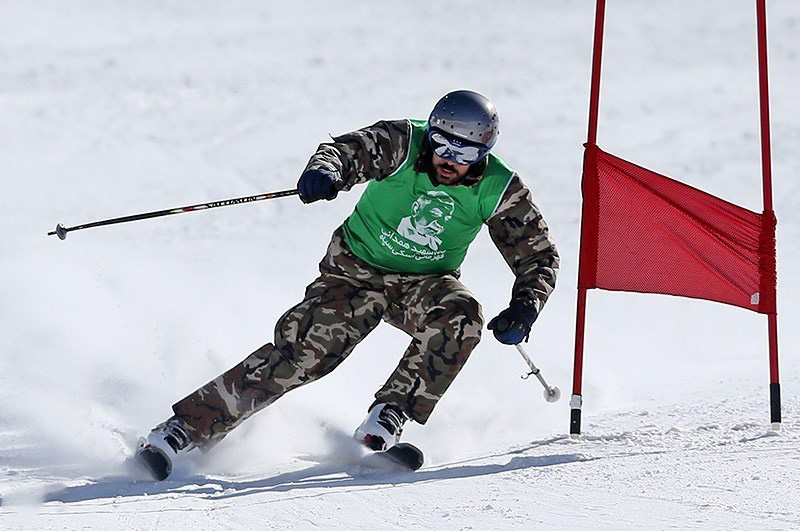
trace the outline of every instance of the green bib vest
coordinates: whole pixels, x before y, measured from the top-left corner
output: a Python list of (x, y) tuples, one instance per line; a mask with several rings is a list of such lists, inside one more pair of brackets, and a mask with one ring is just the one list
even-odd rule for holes
[(483, 223), (493, 214), (514, 172), (501, 158), (488, 154), (487, 166), (482, 179), (473, 187), (434, 185), (427, 173), (416, 173), (414, 166), (422, 145), (426, 128), (426, 121), (411, 121), (412, 130), (407, 159), (393, 174), (379, 181), (371, 180), (355, 208), (344, 224), (345, 241), (355, 255), (377, 269), (389, 272), (425, 274), (442, 273), (455, 270), (462, 264), (469, 246), (479, 232)]

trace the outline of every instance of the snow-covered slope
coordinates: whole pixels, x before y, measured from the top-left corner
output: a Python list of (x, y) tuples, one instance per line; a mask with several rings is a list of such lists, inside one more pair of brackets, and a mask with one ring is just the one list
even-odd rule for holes
[[(590, 292), (584, 389), (584, 439), (568, 439), (580, 205), (581, 143), (585, 140), (594, 6), (589, 0), (552, 2), (332, 2), (8, 1), (0, 18), (0, 244), (0, 529), (334, 529), (796, 529), (800, 527), (798, 367), (800, 196), (800, 4), (774, 0), (769, 5), (775, 199), (778, 218), (779, 322), (785, 424), (779, 433), (769, 431), (765, 317), (711, 302), (619, 293)], [(427, 425), (407, 427), (406, 438), (424, 448), (429, 462), (417, 474), (363, 474), (354, 463), (349, 435), (399, 358), (407, 338), (389, 325), (379, 327), (335, 373), (289, 395), (245, 424), (206, 456), (196, 456), (164, 484), (138, 483), (121, 478), (125, 444), (169, 415), (171, 404), (272, 338), (272, 325), (314, 277), (331, 231), (349, 214), (361, 191), (341, 195), (335, 202), (305, 206), (291, 198), (73, 233), (65, 243), (44, 235), (60, 221), (69, 226), (98, 219), (293, 187), (309, 155), (324, 138), (386, 118), (425, 117), (439, 95), (458, 88), (478, 89), (496, 101), (504, 129), (497, 149), (529, 183), (559, 244), (564, 263), (558, 286), (527, 347), (549, 381), (562, 388), (562, 402), (546, 404), (536, 381), (519, 379), (526, 367), (514, 350), (486, 337)], [(611, 152), (757, 211), (761, 206), (754, 11), (752, 0), (641, 2), (619, 0), (608, 4), (599, 144)], [(462, 275), (491, 317), (506, 306), (513, 278), (486, 234), (481, 234), (468, 255)]]

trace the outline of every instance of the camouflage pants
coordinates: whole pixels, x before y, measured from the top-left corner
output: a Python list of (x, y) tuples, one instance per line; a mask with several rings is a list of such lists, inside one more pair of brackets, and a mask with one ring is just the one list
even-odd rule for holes
[(424, 424), (480, 339), (483, 322), (481, 306), (454, 274), (428, 275), (383, 273), (355, 257), (346, 246), (339, 228), (334, 234), (326, 255), (320, 264), (321, 275), (307, 287), (303, 301), (286, 312), (276, 324), (274, 342), (263, 346), (232, 368), (174, 405), (172, 410), (186, 425), (200, 448), (210, 448), (244, 420), (291, 390), (322, 377), (337, 367), (382, 319), (407, 332), (412, 339), (397, 368), (375, 396), (377, 402), (390, 403), (404, 410), (411, 419)]

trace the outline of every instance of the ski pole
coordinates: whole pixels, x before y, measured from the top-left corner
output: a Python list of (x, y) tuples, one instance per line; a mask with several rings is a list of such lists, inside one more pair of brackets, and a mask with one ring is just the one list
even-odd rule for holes
[(515, 346), (531, 370), (532, 371), (522, 376), (523, 379), (528, 379), (531, 375), (535, 375), (544, 388), (544, 397), (547, 402), (554, 402), (558, 401), (561, 395), (559, 388), (555, 386), (549, 386), (546, 382), (541, 374), (541, 371), (534, 364), (520, 343), (515, 345)]
[(139, 214), (98, 221), (72, 227), (66, 227), (60, 223), (57, 224), (55, 231), (48, 232), (48, 236), (57, 235), (59, 239), (65, 240), (68, 232), (101, 226), (110, 225), (170, 215), (203, 210), (214, 208), (253, 202), (299, 194), (297, 189), (288, 190), (212, 202), (205, 203), (170, 209)]

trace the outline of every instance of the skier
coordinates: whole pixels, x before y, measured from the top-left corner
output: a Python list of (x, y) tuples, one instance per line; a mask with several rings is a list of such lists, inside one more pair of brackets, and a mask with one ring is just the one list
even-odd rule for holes
[(263, 346), (229, 370), (173, 405), (174, 416), (152, 430), (139, 446), (161, 461), (153, 475), (161, 480), (170, 473), (172, 459), (196, 447), (205, 452), (246, 419), (291, 390), (322, 377), (336, 368), (362, 339), (384, 319), (413, 338), (395, 371), (379, 391), (354, 436), (371, 450), (382, 451), (398, 443), (408, 419), (424, 424), (480, 340), (483, 323), (481, 306), (459, 279), (459, 269), (469, 246), (485, 223), (494, 243), (516, 276), (509, 306), (487, 325), (499, 342), (516, 345), (525, 339), (554, 287), (560, 259), (548, 228), (523, 181), (503, 160), (491, 152), (500, 132), (496, 107), (480, 93), (462, 90), (447, 94), (437, 102), (428, 120), (381, 121), (369, 127), (347, 133), (319, 146), (298, 180), (299, 198), (305, 203), (331, 199), (361, 183), (369, 182), (353, 213), (335, 232), (319, 267), (320, 276), (307, 287), (303, 300), (278, 319), (273, 342)]

